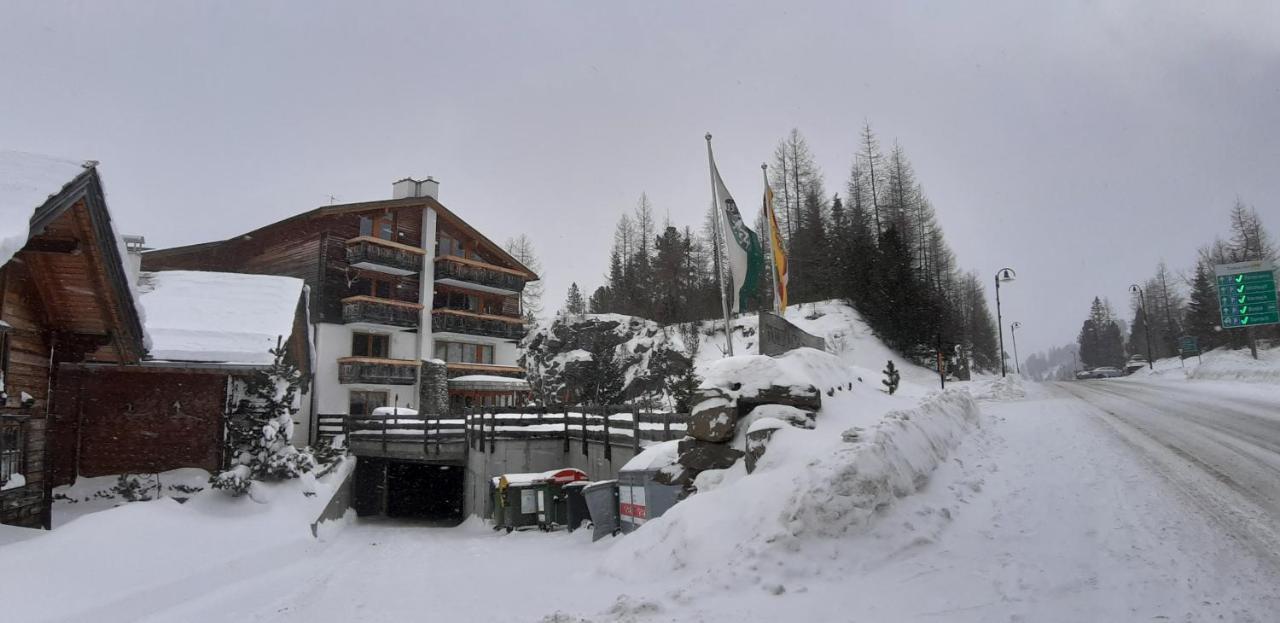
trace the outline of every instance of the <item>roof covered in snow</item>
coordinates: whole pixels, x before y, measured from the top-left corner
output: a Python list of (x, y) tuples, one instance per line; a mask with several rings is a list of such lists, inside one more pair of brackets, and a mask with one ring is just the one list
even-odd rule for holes
[(276, 346), (278, 339), (288, 340), (293, 333), (297, 310), (303, 290), (303, 281), (292, 277), (194, 271), (142, 272), (140, 289), (147, 330), (151, 338), (150, 358), (158, 360), (229, 363), (259, 365), (270, 364), (273, 359), (269, 351)]
[(0, 266), (8, 262), (27, 242), (30, 221), (35, 211), (85, 171), (86, 162), (16, 151), (0, 150)]

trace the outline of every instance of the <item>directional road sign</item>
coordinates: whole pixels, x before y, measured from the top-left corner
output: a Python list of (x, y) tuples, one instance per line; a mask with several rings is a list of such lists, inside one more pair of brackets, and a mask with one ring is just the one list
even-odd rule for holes
[(1222, 328), (1245, 328), (1253, 326), (1280, 324), (1280, 305), (1278, 301), (1274, 266), (1270, 262), (1254, 261), (1215, 266)]

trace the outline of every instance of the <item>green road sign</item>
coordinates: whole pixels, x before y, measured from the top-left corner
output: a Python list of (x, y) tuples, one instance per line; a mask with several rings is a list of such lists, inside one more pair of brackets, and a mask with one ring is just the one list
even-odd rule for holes
[(1215, 266), (1222, 328), (1245, 328), (1253, 326), (1280, 324), (1280, 306), (1278, 306), (1275, 273), (1274, 267), (1268, 262), (1255, 261)]

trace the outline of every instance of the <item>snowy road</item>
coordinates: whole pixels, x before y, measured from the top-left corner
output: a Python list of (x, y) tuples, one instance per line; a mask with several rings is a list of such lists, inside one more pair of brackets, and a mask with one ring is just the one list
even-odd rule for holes
[(1257, 555), (1280, 565), (1280, 403), (1274, 395), (1261, 394), (1248, 385), (1126, 382), (1102, 382), (1060, 383), (1058, 387), (1098, 409), (1100, 419), (1185, 497), (1235, 539), (1248, 546)]

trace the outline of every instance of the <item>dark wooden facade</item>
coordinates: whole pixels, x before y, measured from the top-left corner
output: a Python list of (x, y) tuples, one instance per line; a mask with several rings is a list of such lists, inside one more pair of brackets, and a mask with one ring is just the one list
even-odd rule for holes
[(49, 505), (52, 482), (48, 469), (57, 427), (52, 400), (53, 388), (57, 386), (62, 362), (96, 362), (115, 364), (139, 361), (144, 355), (141, 326), (96, 170), (89, 166), (57, 194), (33, 209), (28, 243), (0, 269), (0, 318), (5, 322), (3, 364), (6, 402), (0, 409), (0, 426), (16, 431), (22, 442), (19, 455), (24, 486), (10, 487), (0, 493), (0, 522), (26, 526), (50, 526)]
[[(33, 207), (28, 243), (0, 269), (0, 355), (6, 400), (0, 407), (0, 481), (0, 519), (0, 523), (50, 528), (51, 487), (73, 482), (76, 477), (161, 471), (181, 467), (220, 468), (223, 458), (223, 419), (230, 380), (253, 371), (242, 366), (147, 362), (141, 319), (96, 169), (90, 165), (42, 205)], [(310, 357), (305, 301), (300, 301), (289, 348), (308, 374)], [(20, 439), (20, 447), (7, 446)], [(22, 481), (8, 477), (20, 473)]]

